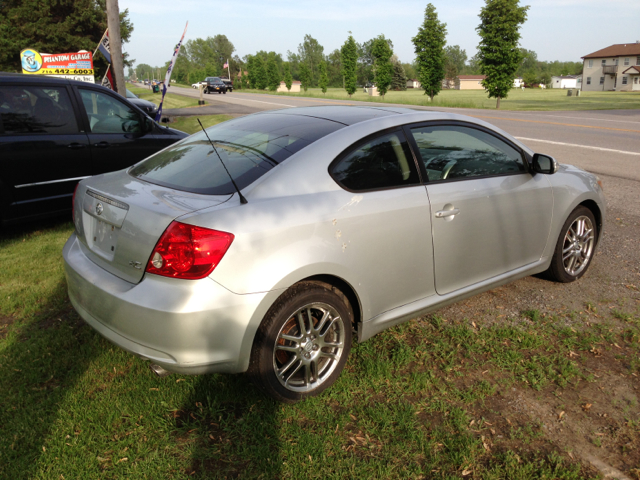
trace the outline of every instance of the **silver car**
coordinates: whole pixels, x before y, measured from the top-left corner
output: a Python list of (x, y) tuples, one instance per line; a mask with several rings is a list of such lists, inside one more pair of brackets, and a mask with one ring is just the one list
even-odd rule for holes
[(188, 137), (128, 169), (93, 177), (80, 182), (74, 197), (74, 231), (63, 250), (70, 300), (83, 319), (111, 342), (149, 361), (155, 373), (178, 372), (188, 374), (247, 372), (267, 394), (286, 403), (319, 394), (337, 379), (348, 358), (353, 335), (361, 342), (390, 327), (513, 280), (545, 271), (558, 282), (572, 282), (585, 274), (602, 234), (606, 206), (598, 178), (591, 174), (532, 151), (506, 133), (480, 120), (460, 115), (395, 108), (328, 106), (271, 111), (231, 120)]

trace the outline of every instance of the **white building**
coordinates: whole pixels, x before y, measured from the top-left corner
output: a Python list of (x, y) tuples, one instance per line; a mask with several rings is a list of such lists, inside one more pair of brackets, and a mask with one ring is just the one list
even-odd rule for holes
[(581, 75), (569, 75), (565, 76), (551, 76), (551, 88), (558, 88), (563, 89), (572, 88), (576, 88), (580, 87), (581, 81)]
[(411, 80), (407, 80), (406, 87), (409, 88), (421, 88), (421, 83), (416, 79), (409, 79)]
[(520, 77), (518, 77), (514, 79), (514, 82), (513, 87), (516, 88), (520, 88), (524, 86), (524, 80)]
[(612, 45), (603, 49), (584, 56), (582, 91), (633, 91), (640, 90), (640, 68), (640, 43), (640, 39), (634, 43)]

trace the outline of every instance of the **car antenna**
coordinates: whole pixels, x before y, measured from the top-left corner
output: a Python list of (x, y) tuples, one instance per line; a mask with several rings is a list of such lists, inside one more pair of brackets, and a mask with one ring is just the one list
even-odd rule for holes
[(225, 170), (229, 176), (239, 196), (241, 204), (247, 204), (248, 202), (241, 192), (227, 168), (220, 156), (214, 144), (208, 135), (201, 122), (198, 117), (197, 120), (206, 136), (211, 144), (215, 152), (222, 164)]

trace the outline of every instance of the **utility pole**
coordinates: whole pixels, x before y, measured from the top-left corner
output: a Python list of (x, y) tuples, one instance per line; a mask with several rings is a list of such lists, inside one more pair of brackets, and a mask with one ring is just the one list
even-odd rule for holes
[(120, 29), (120, 22), (118, 0), (106, 0), (107, 17), (109, 33), (109, 41), (112, 65), (111, 66), (114, 78), (116, 90), (121, 95), (126, 97), (126, 89), (124, 77), (124, 70)]

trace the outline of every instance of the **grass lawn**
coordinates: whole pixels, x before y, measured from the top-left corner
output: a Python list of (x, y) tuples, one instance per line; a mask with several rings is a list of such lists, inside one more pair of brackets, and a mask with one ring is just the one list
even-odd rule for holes
[[(198, 106), (198, 99), (170, 93), (170, 89), (165, 96), (163, 107), (163, 109), (169, 109), (182, 108), (194, 106)], [(127, 85), (127, 87), (131, 92), (136, 94), (139, 98), (150, 101), (158, 105), (162, 98), (162, 93), (153, 93), (149, 88), (135, 87), (131, 85)]]
[[(519, 89), (512, 89), (507, 99), (501, 99), (501, 110), (589, 110), (612, 109), (640, 109), (640, 92), (582, 92), (580, 97), (567, 97), (567, 91), (562, 89), (527, 89), (523, 91)], [(256, 93), (270, 93), (276, 95), (336, 99), (343, 100), (347, 103), (351, 100), (384, 103), (442, 107), (495, 109), (496, 99), (489, 99), (484, 91), (476, 90), (443, 90), (434, 99), (432, 104), (428, 96), (424, 95), (422, 90), (413, 89), (397, 92), (388, 92), (384, 99), (380, 97), (371, 97), (359, 88), (350, 99), (343, 88), (330, 88), (324, 95), (319, 88), (311, 88), (306, 92), (287, 94), (253, 90), (237, 90), (237, 93), (247, 92)]]
[[(604, 375), (640, 375), (640, 315), (590, 304), (590, 312), (598, 308), (602, 323), (588, 323), (587, 311), (545, 317), (536, 311), (521, 312), (520, 319), (490, 326), (429, 315), (392, 329), (356, 346), (337, 384), (323, 395), (296, 405), (279, 405), (261, 395), (243, 375), (171, 376), (159, 379), (150, 372), (148, 364), (108, 343), (81, 321), (67, 300), (60, 249), (73, 230), (71, 222), (60, 221), (5, 230), (0, 237), (0, 377), (0, 479), (228, 478), (363, 478), (574, 479), (598, 477), (593, 471), (578, 463), (570, 451), (559, 450), (550, 440), (540, 418), (504, 413), (513, 389), (535, 400), (557, 399), (563, 412), (543, 421), (563, 427), (571, 398), (586, 385), (605, 389)], [(593, 443), (601, 446), (620, 437), (633, 463), (640, 448), (640, 412), (636, 404), (626, 411), (626, 423), (616, 432), (593, 437)]]

